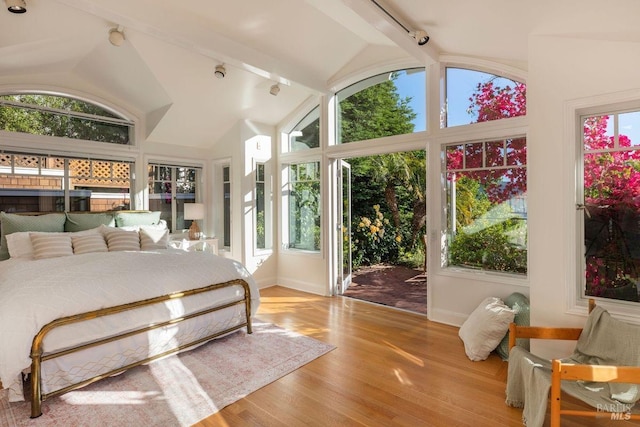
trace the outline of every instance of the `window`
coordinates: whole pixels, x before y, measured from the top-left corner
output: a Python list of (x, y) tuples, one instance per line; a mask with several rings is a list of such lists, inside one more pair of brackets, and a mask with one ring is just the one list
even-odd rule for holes
[(582, 187), (584, 198), (584, 211), (583, 243), (579, 247), (584, 260), (584, 278), (581, 295), (631, 301), (638, 301), (637, 283), (640, 278), (640, 182), (640, 110), (630, 111), (614, 111), (581, 117), (582, 131), (580, 144), (582, 153)]
[(319, 114), (320, 112), (319, 107), (316, 107), (297, 124), (289, 134), (289, 152), (307, 150), (313, 148), (317, 148), (320, 146), (319, 123)]
[(201, 172), (200, 168), (154, 164), (150, 164), (148, 168), (149, 206), (150, 210), (161, 212), (161, 218), (167, 222), (167, 227), (174, 232), (187, 229), (191, 226), (191, 220), (184, 220), (184, 203), (200, 202), (198, 190)]
[(313, 251), (320, 251), (320, 162), (310, 162), (289, 165), (288, 184), (288, 225), (289, 237), (288, 248), (292, 248)]
[(519, 137), (509, 139), (455, 144), (444, 146), (443, 153), (445, 167), (447, 259), (448, 265), (479, 270), (526, 274), (527, 264), (526, 138)]
[(110, 111), (98, 105), (69, 97), (37, 93), (31, 94), (14, 94), (0, 95), (0, 129), (6, 131), (27, 133), (32, 134), (102, 142), (127, 145), (131, 144), (134, 126), (132, 122), (122, 118)]
[(368, 78), (346, 88), (337, 93), (337, 143), (346, 143), (389, 136), (406, 134), (426, 130), (426, 71), (422, 68), (417, 68), (386, 73)]
[(526, 85), (522, 83), (496, 75), (473, 70), (457, 68), (446, 68), (446, 99), (441, 118), (441, 127), (449, 127), (519, 116), (526, 114)]
[(223, 246), (230, 249), (231, 243), (231, 185), (230, 166), (223, 166), (222, 170), (223, 180), (222, 178), (223, 190)]
[(265, 204), (266, 200), (265, 189), (265, 163), (256, 163), (255, 180), (255, 213), (256, 247), (258, 249), (266, 249), (266, 231)]
[(123, 209), (130, 209), (130, 196), (132, 163), (120, 161), (87, 159), (19, 153), (5, 153), (0, 153), (0, 210), (8, 212), (98, 211), (103, 211)]

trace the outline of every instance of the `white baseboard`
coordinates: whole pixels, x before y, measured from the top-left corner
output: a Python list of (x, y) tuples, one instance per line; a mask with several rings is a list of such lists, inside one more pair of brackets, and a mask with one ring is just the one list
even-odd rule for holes
[(468, 317), (468, 314), (464, 313), (460, 313), (446, 310), (436, 309), (428, 310), (427, 316), (429, 320), (436, 322), (445, 324), (457, 327), (460, 327)]

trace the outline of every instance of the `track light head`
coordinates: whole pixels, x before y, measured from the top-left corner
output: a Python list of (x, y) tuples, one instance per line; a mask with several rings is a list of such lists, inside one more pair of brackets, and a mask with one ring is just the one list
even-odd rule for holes
[(9, 12), (17, 14), (21, 14), (26, 12), (27, 11), (26, 7), (26, 3), (25, 0), (5, 0), (5, 3), (7, 7)]
[(276, 83), (270, 87), (270, 94), (274, 96), (277, 96), (280, 91), (280, 89), (279, 84)]
[(120, 46), (124, 43), (125, 39), (125, 36), (123, 31), (121, 27), (116, 27), (118, 28), (111, 28), (109, 31), (109, 41), (112, 45), (116, 46)]
[(426, 31), (420, 30), (416, 30), (418, 31), (411, 32), (409, 33), (416, 41), (419, 46), (423, 46), (429, 42), (430, 38)]
[(214, 75), (219, 79), (223, 79), (226, 75), (226, 71), (225, 67), (221, 64), (215, 67)]

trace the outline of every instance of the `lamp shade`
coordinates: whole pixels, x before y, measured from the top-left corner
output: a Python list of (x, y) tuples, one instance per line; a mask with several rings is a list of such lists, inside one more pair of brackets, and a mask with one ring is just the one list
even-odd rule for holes
[(184, 203), (184, 219), (191, 220), (199, 220), (204, 219), (204, 204), (200, 203)]

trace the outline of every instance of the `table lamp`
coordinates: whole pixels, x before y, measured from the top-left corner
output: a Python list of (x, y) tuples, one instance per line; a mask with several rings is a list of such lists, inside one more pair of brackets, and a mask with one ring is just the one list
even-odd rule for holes
[(202, 234), (198, 226), (197, 221), (204, 219), (204, 204), (200, 203), (184, 203), (184, 220), (192, 220), (191, 225), (189, 229), (189, 240), (198, 240), (201, 238)]

